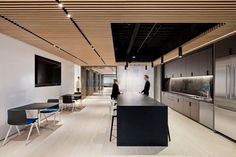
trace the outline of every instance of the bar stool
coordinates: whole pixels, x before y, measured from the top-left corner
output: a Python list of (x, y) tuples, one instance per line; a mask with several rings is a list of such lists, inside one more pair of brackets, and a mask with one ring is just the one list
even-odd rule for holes
[(111, 124), (110, 135), (110, 139), (109, 140), (111, 143), (113, 131), (114, 123), (115, 118), (117, 118), (117, 113), (114, 112), (117, 112), (117, 103), (115, 100), (114, 103), (112, 105), (112, 119)]

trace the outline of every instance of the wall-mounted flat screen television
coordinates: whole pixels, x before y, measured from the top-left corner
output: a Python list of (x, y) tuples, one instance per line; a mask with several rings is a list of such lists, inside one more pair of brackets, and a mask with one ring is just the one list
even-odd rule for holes
[(57, 86), (61, 85), (61, 63), (53, 60), (36, 55), (35, 56), (35, 87), (50, 86)]

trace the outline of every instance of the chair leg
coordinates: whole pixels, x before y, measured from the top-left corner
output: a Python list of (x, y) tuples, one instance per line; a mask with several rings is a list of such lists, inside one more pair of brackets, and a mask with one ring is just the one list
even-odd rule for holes
[(16, 128), (19, 135), (21, 135), (21, 133), (17, 125)]
[(56, 113), (54, 113), (54, 125), (56, 125)]
[(44, 114), (44, 116), (46, 120), (47, 124), (48, 122), (48, 120), (46, 114)]
[(57, 112), (59, 121), (61, 121), (61, 112), (59, 111)]
[(110, 133), (110, 138), (109, 140), (111, 143), (112, 137), (113, 128), (114, 116), (112, 116), (112, 120)]
[(29, 132), (27, 137), (26, 142), (27, 143), (30, 137), (33, 127), (34, 124), (31, 124)]
[(6, 145), (5, 144), (7, 141), (7, 139), (9, 135), (12, 128), (12, 125), (10, 125), (10, 126), (6, 135), (6, 136), (2, 145)]
[(72, 113), (74, 110), (74, 103), (72, 103)]
[(35, 126), (38, 133), (39, 136), (40, 134), (40, 133), (37, 123), (34, 123)]
[(41, 123), (40, 125), (41, 121), (41, 114), (39, 110), (38, 117), (38, 125), (40, 129), (40, 127)]

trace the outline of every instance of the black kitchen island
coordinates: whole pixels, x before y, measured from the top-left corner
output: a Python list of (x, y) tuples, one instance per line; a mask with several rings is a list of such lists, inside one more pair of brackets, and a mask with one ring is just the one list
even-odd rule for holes
[(168, 146), (168, 107), (164, 105), (152, 98), (139, 94), (129, 93), (125, 93), (127, 94), (120, 95), (117, 104), (117, 146)]

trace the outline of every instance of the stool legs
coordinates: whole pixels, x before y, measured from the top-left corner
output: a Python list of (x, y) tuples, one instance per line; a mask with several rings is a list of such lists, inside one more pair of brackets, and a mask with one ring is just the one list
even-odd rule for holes
[(112, 120), (110, 133), (110, 137), (109, 141), (111, 142), (112, 138), (113, 127), (114, 121), (114, 119), (118, 116), (112, 116)]

